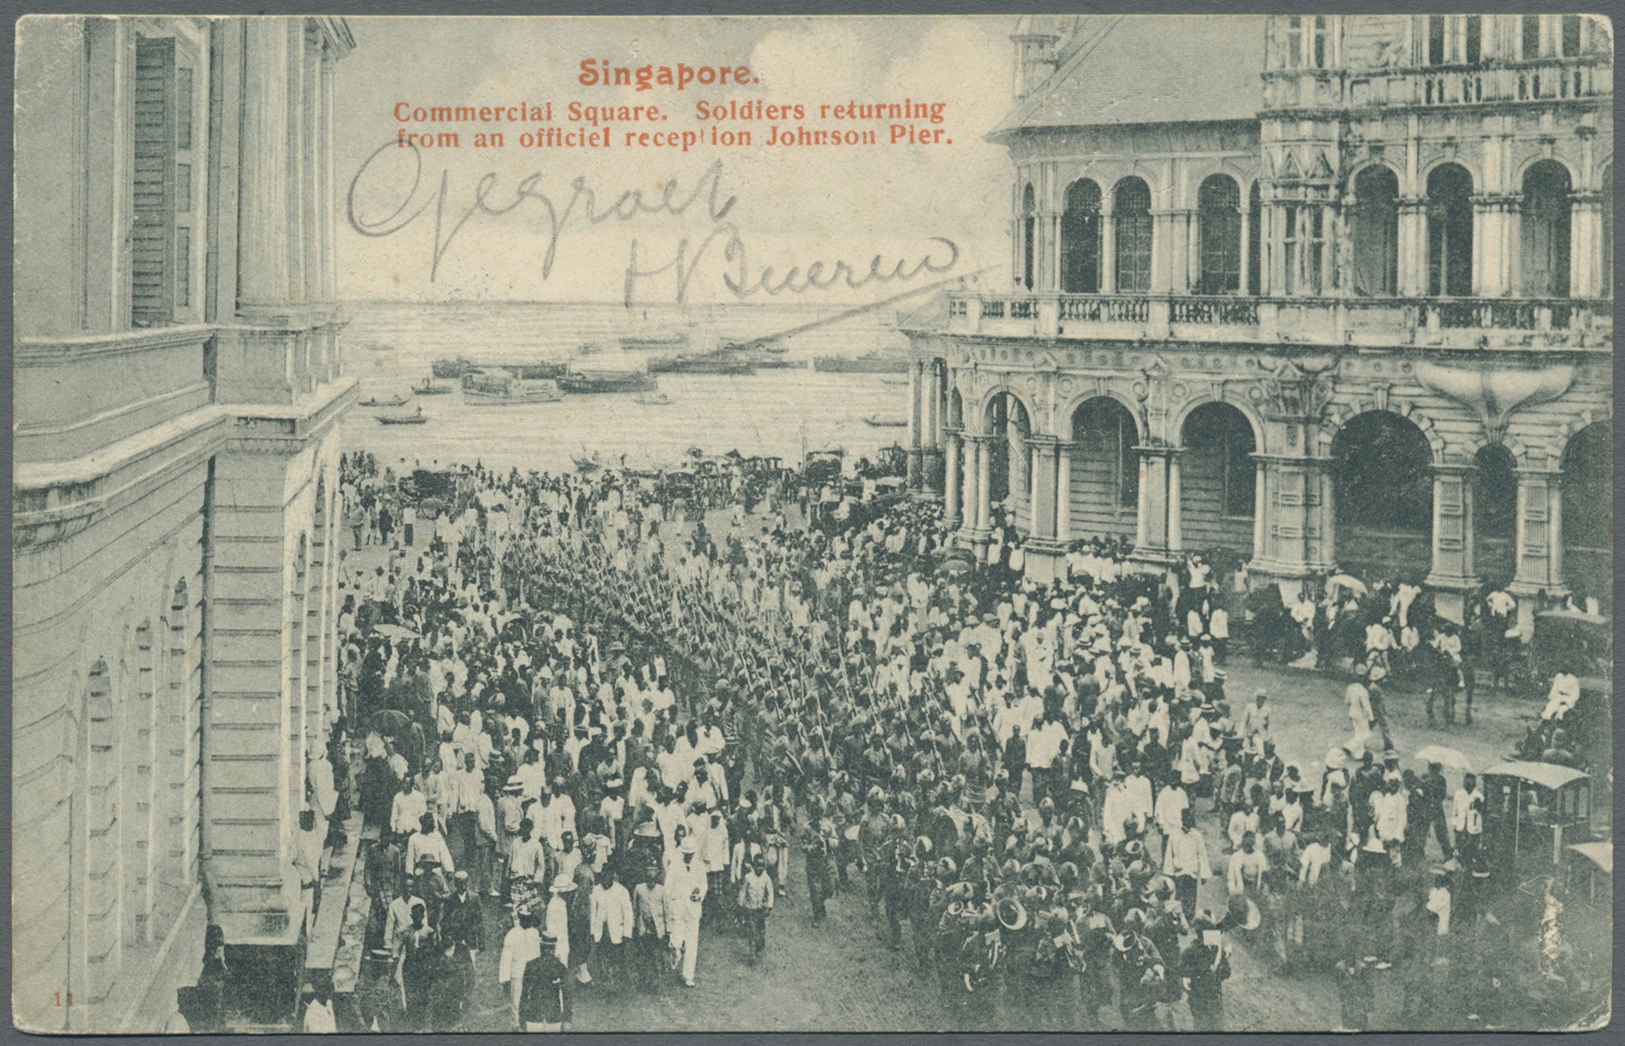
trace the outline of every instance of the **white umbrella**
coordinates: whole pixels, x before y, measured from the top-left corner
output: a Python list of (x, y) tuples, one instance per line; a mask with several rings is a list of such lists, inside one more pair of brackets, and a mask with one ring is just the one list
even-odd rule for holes
[(1437, 763), (1446, 768), (1470, 772), (1471, 767), (1467, 758), (1457, 750), (1439, 745), (1428, 745), (1414, 753), (1415, 760), (1423, 764)]
[(1367, 586), (1357, 578), (1345, 573), (1332, 576), (1328, 578), (1328, 585), (1341, 586), (1351, 589), (1358, 596), (1364, 597), (1368, 591)]

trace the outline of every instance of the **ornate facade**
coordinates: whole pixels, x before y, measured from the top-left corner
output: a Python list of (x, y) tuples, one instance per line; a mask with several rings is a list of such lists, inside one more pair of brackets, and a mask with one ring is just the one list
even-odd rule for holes
[(1155, 567), (1191, 551), (1226, 551), (1245, 564), (1251, 583), (1278, 581), (1288, 596), (1341, 568), (1427, 583), (1447, 614), (1479, 583), (1510, 584), (1515, 593), (1577, 594), (1611, 605), (1612, 181), (1612, 40), (1602, 19), (1547, 14), (1466, 16), (1332, 15), (1170, 19), (1105, 16), (1024, 20), (1016, 36), (1016, 107), (991, 137), (1012, 156), (1011, 277), (1005, 287), (954, 291), (936, 322), (913, 324), (912, 438), (915, 486), (941, 494), (964, 543), (986, 542), (992, 503), (1006, 501), (1026, 539), (1028, 571), (1047, 578), (1071, 540), (1108, 533), (1133, 540), (1136, 560)]
[(305, 919), (294, 855), (309, 751), (323, 743), (334, 687), (336, 561), (329, 554), (326, 523), (337, 513), (336, 422), (354, 399), (354, 379), (342, 375), (333, 251), (332, 141), (335, 64), (354, 44), (343, 20), (326, 18), (32, 18), (18, 25), (16, 122), (12, 929), (14, 1021), (27, 1031), (160, 1032), (177, 1012), (176, 988), (197, 981), (206, 924), (219, 924), (232, 948), (296, 953)]

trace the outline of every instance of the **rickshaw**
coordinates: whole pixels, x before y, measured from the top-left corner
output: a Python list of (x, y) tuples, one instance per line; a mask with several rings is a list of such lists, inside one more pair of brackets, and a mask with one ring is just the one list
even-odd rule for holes
[(1612, 864), (1613, 848), (1611, 840), (1571, 844), (1567, 847), (1566, 892), (1571, 896), (1585, 898), (1586, 902), (1601, 911), (1612, 912)]
[(1553, 866), (1561, 863), (1564, 845), (1591, 840), (1591, 778), (1583, 771), (1557, 764), (1536, 762), (1505, 762), (1488, 769), (1482, 775), (1485, 795), (1484, 839), (1497, 841), (1490, 851), (1510, 867), (1521, 848), (1535, 839)]
[(1611, 766), (1613, 748), (1612, 709), (1612, 619), (1569, 609), (1536, 613), (1528, 658), (1534, 682), (1542, 694), (1557, 673), (1564, 672), (1576, 676), (1580, 685), (1579, 699), (1562, 724), (1568, 738), (1568, 747), (1587, 767), (1596, 768)]

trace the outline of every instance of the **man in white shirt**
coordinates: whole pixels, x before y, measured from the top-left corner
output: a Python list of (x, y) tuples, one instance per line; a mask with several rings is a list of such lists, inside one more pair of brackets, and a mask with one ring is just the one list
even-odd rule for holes
[(592, 964), (595, 980), (613, 988), (620, 981), (625, 964), (625, 948), (632, 935), (634, 914), (631, 896), (624, 885), (619, 882), (612, 863), (600, 871), (590, 897), (590, 921), (594, 950)]
[(680, 958), (685, 986), (694, 987), (701, 913), (709, 887), (705, 866), (697, 860), (698, 846), (692, 836), (683, 841), (680, 852), (680, 860), (671, 866), (668, 872), (665, 892), (668, 909), (668, 923), (672, 948)]
[(422, 794), (415, 789), (412, 777), (408, 775), (402, 780), (402, 790), (395, 795), (392, 806), (391, 821), (391, 830), (397, 835), (407, 835), (415, 831), (421, 819), (428, 811), (427, 802)]
[(451, 876), (456, 870), (444, 836), (438, 832), (432, 815), (424, 814), (420, 821), (420, 830), (408, 838), (406, 850), (405, 870), (408, 875), (434, 874), (422, 871), (420, 866), (428, 862), (437, 867), (442, 876)]
[(1477, 776), (1469, 773), (1464, 775), (1462, 787), (1455, 792), (1451, 825), (1453, 836), (1453, 844), (1465, 867), (1471, 868), (1478, 853), (1482, 837), (1483, 823), (1482, 816), (1484, 797), (1478, 786)]

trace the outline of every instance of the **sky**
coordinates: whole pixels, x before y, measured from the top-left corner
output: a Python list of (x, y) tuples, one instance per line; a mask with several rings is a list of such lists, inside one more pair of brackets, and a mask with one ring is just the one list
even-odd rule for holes
[[(1011, 167), (1005, 149), (982, 139), (1012, 108), (1013, 17), (689, 18), (348, 18), (357, 46), (336, 68), (335, 177), (340, 294), (347, 299), (499, 301), (769, 302), (861, 304), (990, 266), (1008, 268)], [(608, 148), (523, 148), (518, 136), (538, 129), (533, 123), (421, 123), (396, 119), (396, 107), (513, 106), (552, 103), (552, 128), (561, 135), (595, 128), (569, 119), (568, 104), (657, 107), (665, 120), (601, 123), (612, 137)], [(587, 87), (577, 82), (584, 58), (627, 67), (749, 67), (752, 83), (709, 86)], [(943, 103), (942, 120), (833, 120), (835, 106), (858, 100), (902, 101)], [(806, 130), (874, 131), (876, 145), (781, 147), (767, 144), (770, 134)], [(757, 102), (802, 106), (803, 119), (700, 120), (697, 107)], [(690, 149), (624, 145), (626, 133), (698, 134)], [(450, 131), (459, 134), (458, 148), (402, 148), (400, 134)], [(751, 147), (710, 145), (711, 130), (751, 133)], [(501, 130), (503, 148), (475, 148), (473, 134)], [(609, 212), (635, 190), (647, 208)], [(803, 278), (816, 262), (828, 287), (806, 286)], [(908, 144), (908, 124), (939, 141)], [(900, 143), (890, 144), (892, 123), (905, 127)], [(878, 272), (908, 278), (867, 279), (879, 257)]]

